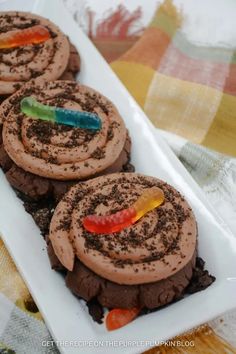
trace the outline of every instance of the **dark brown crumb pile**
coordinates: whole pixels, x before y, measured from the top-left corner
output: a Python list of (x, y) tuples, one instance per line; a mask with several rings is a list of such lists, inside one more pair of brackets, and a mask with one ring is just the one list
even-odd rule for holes
[(93, 300), (87, 302), (87, 305), (90, 316), (92, 317), (94, 321), (100, 324), (102, 324), (103, 321), (104, 311), (103, 307), (99, 304), (97, 300), (93, 299)]
[(188, 286), (185, 293), (192, 294), (205, 289), (213, 283), (213, 282), (217, 279), (212, 275), (208, 272), (209, 271), (204, 269), (205, 263), (203, 259), (199, 257), (197, 257), (196, 261), (196, 265), (193, 271), (193, 275), (189, 285)]
[(23, 194), (16, 191), (16, 192), (18, 196), (23, 202), (24, 207), (26, 211), (27, 212), (32, 216), (36, 224), (39, 228), (41, 232), (42, 235), (45, 236), (48, 234), (50, 222), (56, 205), (55, 201), (52, 199), (33, 201), (29, 199), (24, 195)]

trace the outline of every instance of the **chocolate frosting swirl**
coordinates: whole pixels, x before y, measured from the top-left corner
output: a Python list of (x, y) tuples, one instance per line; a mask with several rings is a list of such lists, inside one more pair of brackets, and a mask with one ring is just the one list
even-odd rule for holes
[(8, 95), (16, 91), (23, 84), (33, 78), (37, 78), (44, 79), (48, 81), (57, 79), (62, 75), (66, 68), (68, 63), (70, 51), (69, 43), (67, 37), (62, 33), (58, 27), (48, 20), (34, 14), (22, 12), (0, 12), (0, 33), (6, 33), (14, 30), (25, 29), (37, 25), (45, 26), (49, 31), (51, 35), (51, 38), (44, 42), (36, 45), (30, 45), (7, 49), (0, 49), (0, 95)]
[[(193, 213), (183, 196), (172, 187), (158, 179), (133, 173), (119, 174), (100, 177), (74, 186), (58, 205), (53, 216), (50, 229), (50, 239), (57, 257), (67, 269), (72, 270), (74, 265), (74, 256), (78, 257), (81, 262), (95, 273), (106, 279), (116, 283), (129, 285), (155, 282), (169, 277), (179, 271), (191, 261), (196, 251), (197, 228)], [(90, 214), (104, 215), (114, 213), (119, 210), (130, 207), (146, 189), (155, 186), (161, 188), (165, 196), (165, 202), (159, 207), (149, 212), (133, 225), (126, 228), (119, 232), (107, 235), (96, 235), (85, 230), (82, 223), (83, 218)]]
[[(84, 179), (105, 170), (117, 160), (121, 153), (124, 147), (127, 135), (127, 131), (123, 121), (114, 105), (106, 98), (94, 90), (85, 86), (69, 81), (57, 81), (49, 83), (45, 82), (41, 83), (33, 82), (25, 86), (13, 95), (2, 104), (0, 114), (3, 120), (3, 141), (4, 147), (11, 159), (20, 167), (26, 171), (33, 173), (40, 176), (61, 180)], [(38, 101), (49, 105), (84, 111), (94, 112), (101, 118), (102, 124), (101, 130), (97, 132), (52, 123), (30, 118), (20, 112), (20, 102), (22, 98), (29, 95), (35, 97)]]

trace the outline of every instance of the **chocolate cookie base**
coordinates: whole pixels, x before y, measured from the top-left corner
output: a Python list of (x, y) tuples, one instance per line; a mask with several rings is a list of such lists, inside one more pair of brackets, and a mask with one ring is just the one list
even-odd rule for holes
[(73, 293), (80, 298), (86, 300), (90, 314), (96, 322), (101, 323), (103, 315), (103, 307), (111, 308), (125, 308), (142, 307), (142, 314), (148, 313), (173, 302), (180, 300), (185, 296), (205, 289), (215, 281), (215, 277), (209, 274), (208, 270), (204, 270), (204, 261), (195, 255), (191, 261), (183, 269), (167, 279), (152, 283), (140, 285), (121, 285), (114, 283), (99, 276), (84, 265), (78, 259), (72, 272), (67, 271), (58, 260), (56, 256), (49, 240), (47, 238), (47, 248), (52, 268), (65, 274), (66, 280), (66, 284)]
[(123, 285), (112, 282), (97, 275), (78, 260), (76, 261), (75, 266), (72, 272), (67, 272), (66, 279), (66, 284), (71, 291), (76, 295), (88, 301), (96, 298), (101, 305), (108, 308), (135, 308), (133, 307), (152, 309), (165, 305), (181, 297), (185, 289), (188, 285), (191, 279), (193, 273), (193, 269), (195, 265), (195, 253), (192, 260), (178, 272), (166, 279), (151, 283), (147, 283), (139, 285)]

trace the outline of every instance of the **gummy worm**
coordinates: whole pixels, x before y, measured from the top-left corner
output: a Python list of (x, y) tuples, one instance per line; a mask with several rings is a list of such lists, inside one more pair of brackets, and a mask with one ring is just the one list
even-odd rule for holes
[(32, 44), (36, 44), (41, 43), (49, 39), (50, 38), (50, 34), (47, 28), (41, 25), (37, 25), (32, 27), (24, 29), (11, 31), (7, 33), (4, 33), (0, 35), (0, 49), (14, 48), (17, 47)]
[(156, 187), (152, 187), (144, 191), (144, 192), (132, 206), (126, 209), (124, 209), (113, 214), (104, 216), (92, 215), (86, 216), (83, 220), (83, 225), (86, 230), (90, 232), (99, 234), (112, 233), (120, 231), (125, 228), (133, 224), (137, 221), (143, 216), (150, 211), (162, 204), (164, 200), (164, 193), (160, 188)]
[(100, 130), (102, 125), (101, 120), (98, 115), (93, 113), (73, 110), (51, 106), (45, 105), (40, 103), (33, 97), (26, 97), (21, 100), (21, 111), (28, 116), (55, 123), (67, 125), (74, 127), (83, 129), (96, 130)]

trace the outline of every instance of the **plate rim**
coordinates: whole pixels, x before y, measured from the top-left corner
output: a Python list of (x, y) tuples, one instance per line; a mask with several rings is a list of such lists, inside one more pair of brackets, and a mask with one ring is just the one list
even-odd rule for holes
[[(165, 152), (167, 152), (171, 165), (173, 160), (175, 164), (179, 165), (178, 167), (183, 175), (183, 179), (194, 188), (194, 194), (198, 193), (197, 199), (201, 200), (206, 206), (209, 211), (214, 217), (218, 219), (220, 228), (227, 228), (227, 232), (234, 236), (233, 234), (226, 224), (213, 208), (206, 198), (206, 197), (201, 189), (194, 180), (164, 141), (160, 135), (159, 140), (160, 148)], [(136, 109), (141, 115), (143, 119), (144, 116), (145, 123), (150, 133), (155, 141), (156, 141), (153, 130), (153, 127), (149, 120), (130, 94), (117, 77), (112, 71), (106, 62), (107, 67), (111, 72), (114, 76), (118, 83), (119, 81), (120, 88), (127, 95), (129, 99), (136, 108)], [(21, 266), (12, 253), (12, 250), (4, 233), (3, 234), (3, 239), (17, 267), (24, 279), (31, 293), (35, 293), (28, 281), (24, 271), (22, 271)], [(37, 0), (33, 8), (32, 12), (41, 13), (42, 9), (46, 6), (46, 0)], [(51, 2), (58, 7), (58, 3), (67, 11), (64, 6), (61, 0), (51, 0)], [(126, 353), (136, 353), (140, 352), (134, 348), (130, 348), (132, 349)], [(72, 351), (66, 349), (60, 348), (63, 353), (72, 352)], [(54, 331), (50, 324), (46, 323), (51, 330), (51, 333), (54, 334)], [(44, 310), (41, 310), (47, 323), (47, 317)], [(195, 325), (199, 325), (207, 321), (203, 319), (200, 323), (196, 323)], [(232, 309), (231, 301), (229, 303), (228, 310)], [(230, 283), (226, 282), (225, 286), (230, 288)], [(97, 50), (97, 53), (101, 58), (105, 63), (105, 61)], [(221, 315), (226, 310), (223, 310), (218, 314)], [(178, 330), (174, 336), (180, 334)], [(146, 350), (150, 347), (147, 347), (142, 350)], [(116, 331), (116, 333), (120, 334), (120, 331)], [(34, 298), (38, 297), (35, 294)], [(41, 306), (36, 301), (37, 305)], [(95, 337), (97, 336), (94, 330)], [(76, 29), (82, 33), (78, 28)], [(126, 329), (131, 327), (129, 325)], [(79, 26), (75, 24), (77, 28), (78, 27)], [(236, 306), (236, 300), (235, 302), (235, 308)], [(219, 316), (217, 315), (211, 318)], [(117, 334), (114, 336), (117, 337)], [(169, 307), (173, 305), (169, 305)], [(206, 320), (209, 321), (210, 319)], [(98, 337), (101, 338), (102, 336)], [(131, 350), (134, 349), (135, 351)], [(78, 351), (75, 352), (79, 353)]]

